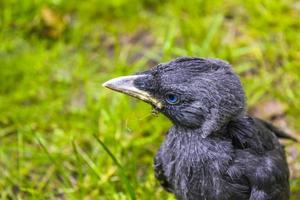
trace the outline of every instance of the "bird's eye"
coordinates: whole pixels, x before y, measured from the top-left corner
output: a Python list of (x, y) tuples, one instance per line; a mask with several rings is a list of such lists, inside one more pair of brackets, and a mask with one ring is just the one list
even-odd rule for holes
[(167, 103), (171, 104), (175, 104), (179, 103), (179, 98), (176, 94), (168, 93), (165, 98)]

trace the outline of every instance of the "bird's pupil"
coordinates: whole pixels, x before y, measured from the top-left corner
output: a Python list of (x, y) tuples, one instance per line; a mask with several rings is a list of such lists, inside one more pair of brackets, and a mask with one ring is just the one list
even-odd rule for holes
[(176, 99), (177, 98), (173, 95), (170, 95), (169, 98), (171, 101), (175, 101)]

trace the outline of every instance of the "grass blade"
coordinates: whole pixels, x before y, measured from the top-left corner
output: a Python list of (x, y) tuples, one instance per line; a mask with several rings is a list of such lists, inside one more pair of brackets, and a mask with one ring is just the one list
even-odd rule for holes
[(132, 186), (129, 181), (124, 172), (124, 170), (121, 164), (120, 163), (109, 149), (95, 134), (94, 136), (97, 141), (109, 156), (117, 166), (122, 180), (125, 184), (126, 189), (129, 194), (129, 195), (132, 200), (136, 200), (136, 196)]
[(95, 164), (85, 152), (79, 147), (78, 146), (75, 142), (72, 143), (73, 147), (73, 148), (75, 152), (76, 156), (80, 156), (87, 165), (95, 174), (98, 178), (100, 180), (101, 180), (101, 176), (98, 170), (96, 165)]
[[(36, 141), (37, 141), (39, 145), (45, 153), (50, 161), (51, 161), (59, 172), (61, 168), (62, 168), (60, 163), (54, 158), (48, 150), (44, 143), (42, 141), (37, 135), (36, 137)], [(67, 187), (73, 186), (72, 185), (72, 184), (69, 179), (68, 179), (64, 173), (61, 173), (61, 176), (60, 176), (62, 180), (62, 183)]]

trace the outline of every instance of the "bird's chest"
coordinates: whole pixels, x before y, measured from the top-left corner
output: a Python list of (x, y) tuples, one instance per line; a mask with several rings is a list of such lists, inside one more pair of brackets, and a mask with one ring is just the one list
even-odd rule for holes
[(207, 198), (211, 195), (216, 197), (226, 191), (226, 183), (224, 179), (224, 175), (229, 166), (232, 159), (232, 152), (231, 143), (223, 140), (213, 139), (208, 139), (210, 138), (203, 139), (199, 136), (195, 135), (168, 135), (167, 139), (161, 147), (164, 173), (168, 181), (174, 189), (175, 195), (180, 199), (199, 199), (199, 197), (204, 197), (201, 199), (215, 199), (213, 198)]

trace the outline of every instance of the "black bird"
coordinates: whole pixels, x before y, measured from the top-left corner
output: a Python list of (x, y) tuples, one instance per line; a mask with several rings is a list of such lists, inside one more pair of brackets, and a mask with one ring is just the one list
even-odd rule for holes
[(130, 76), (126, 76), (113, 79), (102, 85), (116, 91), (124, 93), (142, 100), (150, 104), (157, 110), (169, 118), (175, 124), (169, 130), (154, 160), (155, 175), (166, 191), (174, 193), (177, 199), (188, 200), (242, 200), (246, 199), (255, 200), (289, 200), (289, 172), (284, 150), (277, 138), (295, 139), (267, 122), (248, 116), (245, 111), (245, 95), (239, 79), (234, 73), (229, 64), (221, 60), (187, 57), (181, 57), (166, 63), (158, 65), (152, 69)]

